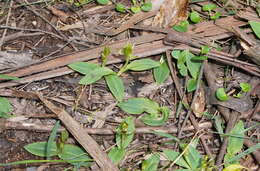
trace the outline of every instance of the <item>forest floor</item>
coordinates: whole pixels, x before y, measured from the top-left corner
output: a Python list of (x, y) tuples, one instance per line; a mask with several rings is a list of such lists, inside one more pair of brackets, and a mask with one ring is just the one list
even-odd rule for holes
[(45, 0), (0, 0), (0, 170), (8, 171), (99, 170), (115, 171), (119, 170), (154, 171), (159, 170), (204, 171), (222, 170), (227, 171), (250, 170), (255, 171), (260, 170), (260, 142), (260, 99), (260, 1), (224, 0), (219, 1), (201, 0), (147, 0), (110, 0), (69, 0), (65, 1)]

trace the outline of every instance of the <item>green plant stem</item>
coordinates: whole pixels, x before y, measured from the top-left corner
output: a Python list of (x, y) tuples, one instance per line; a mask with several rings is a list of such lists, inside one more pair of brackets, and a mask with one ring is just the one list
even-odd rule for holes
[(128, 58), (127, 56), (126, 61), (122, 68), (120, 68), (119, 72), (116, 74), (119, 76), (124, 72), (126, 71), (126, 68), (129, 63), (130, 59), (129, 61), (129, 56)]

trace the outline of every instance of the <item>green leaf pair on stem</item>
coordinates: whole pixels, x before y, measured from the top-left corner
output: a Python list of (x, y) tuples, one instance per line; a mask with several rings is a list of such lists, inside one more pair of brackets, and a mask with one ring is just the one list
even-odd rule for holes
[(116, 100), (120, 102), (123, 100), (124, 96), (124, 87), (123, 82), (119, 76), (123, 73), (129, 70), (136, 71), (142, 71), (147, 70), (161, 66), (160, 65), (160, 63), (156, 61), (149, 59), (143, 59), (135, 60), (132, 62), (129, 61), (135, 58), (136, 58), (133, 54), (133, 45), (129, 44), (127, 44), (121, 51), (123, 55), (125, 58), (125, 64), (120, 69), (118, 73), (115, 72), (106, 66), (108, 56), (112, 53), (109, 47), (105, 47), (101, 55), (102, 62), (101, 66), (96, 64), (85, 62), (78, 62), (68, 65), (70, 68), (84, 75), (85, 75), (79, 82), (79, 84), (86, 85), (88, 85), (94, 83), (104, 77), (108, 86), (108, 87), (113, 95), (116, 99)]
[[(70, 144), (66, 144), (66, 142), (69, 136), (67, 131), (63, 131), (61, 134), (60, 138), (55, 141), (56, 136), (57, 138), (57, 133), (58, 129), (60, 126), (60, 122), (58, 121), (53, 128), (50, 136), (48, 142), (38, 142), (29, 144), (23, 147), (27, 150), (27, 151), (34, 155), (47, 158), (47, 161), (52, 161), (51, 158), (52, 157), (58, 156), (62, 161), (62, 162), (66, 162), (71, 164), (76, 168), (78, 168), (82, 166), (84, 167), (88, 167), (90, 166), (92, 161), (93, 161), (84, 150), (79, 147), (75, 145)], [(28, 160), (29, 161), (24, 160), (26, 161), (20, 161), (27, 164), (37, 162), (37, 159), (32, 161)], [(39, 161), (38, 162), (45, 162), (43, 161)]]

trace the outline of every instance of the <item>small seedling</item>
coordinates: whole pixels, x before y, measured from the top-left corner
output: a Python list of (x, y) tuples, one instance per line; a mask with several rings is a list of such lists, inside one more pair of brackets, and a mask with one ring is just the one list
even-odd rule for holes
[(124, 119), (117, 128), (116, 131), (116, 145), (118, 146), (113, 147), (108, 154), (109, 158), (111, 159), (114, 164), (119, 164), (119, 163), (124, 157), (127, 151), (126, 149), (133, 140), (135, 131), (134, 117), (126, 117), (128, 118)]
[(202, 10), (208, 12), (209, 16), (209, 17), (211, 20), (215, 20), (219, 18), (221, 15), (221, 13), (219, 12), (211, 12), (217, 8), (218, 7), (214, 4), (207, 4), (202, 6)]

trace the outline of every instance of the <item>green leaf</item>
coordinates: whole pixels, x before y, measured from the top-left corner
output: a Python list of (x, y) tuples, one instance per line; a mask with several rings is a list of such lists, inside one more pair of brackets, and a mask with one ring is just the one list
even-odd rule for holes
[(260, 17), (260, 3), (259, 1), (256, 5), (256, 10), (259, 17)]
[(57, 132), (60, 126), (60, 121), (57, 121), (54, 126), (49, 137), (46, 148), (46, 153), (47, 159), (50, 159), (50, 155), (52, 148), (53, 141), (54, 143), (55, 141), (55, 137), (56, 139)]
[(171, 56), (174, 58), (178, 60), (179, 56), (181, 55), (181, 51), (179, 50), (174, 50), (171, 52)]
[[(63, 159), (64, 160), (69, 160), (67, 161), (71, 164), (75, 165), (79, 165), (87, 167), (92, 163), (89, 162), (93, 160), (87, 155), (87, 154), (84, 150), (77, 146), (70, 144), (65, 144), (63, 149), (62, 152), (63, 153), (58, 154), (59, 158)], [(68, 161), (70, 160), (87, 160), (83, 162), (82, 162)]]
[(189, 79), (187, 83), (187, 90), (188, 92), (192, 92), (192, 91), (196, 90), (197, 86), (197, 80), (195, 79)]
[(6, 118), (7, 119), (12, 117), (12, 115), (7, 113), (1, 112), (0, 113), (0, 118)]
[(154, 77), (157, 84), (161, 84), (168, 78), (170, 74), (170, 70), (169, 70), (167, 62), (161, 58), (162, 61), (159, 67), (154, 68), (153, 71)]
[(116, 130), (116, 141), (118, 148), (120, 148), (125, 149), (132, 141), (134, 137), (135, 126), (134, 119), (133, 117), (127, 117), (118, 127)]
[[(176, 152), (172, 150), (168, 149), (164, 149), (163, 152), (163, 153), (167, 158), (169, 160), (173, 162), (174, 161), (179, 157), (180, 153), (178, 152)], [(182, 167), (189, 169), (191, 169), (191, 168), (188, 164), (183, 158), (184, 157), (180, 157), (176, 162), (176, 164)]]
[(140, 114), (144, 112), (151, 113), (157, 113), (159, 109), (159, 105), (155, 102), (146, 98), (132, 98), (118, 104), (118, 106), (124, 111), (130, 114)]
[(202, 10), (204, 11), (208, 11), (208, 12), (213, 10), (217, 8), (218, 7), (214, 4), (205, 4), (207, 5), (203, 5)]
[(210, 16), (211, 21), (212, 20), (216, 20), (220, 18), (221, 14), (220, 12), (216, 12), (214, 15)]
[(93, 83), (97, 81), (103, 77), (104, 76), (115, 73), (110, 69), (106, 67), (100, 67), (98, 68), (97, 68), (91, 71), (79, 81), (79, 84), (88, 85)]
[(122, 149), (117, 147), (113, 147), (108, 154), (108, 156), (112, 161), (114, 164), (118, 165), (119, 163), (124, 157), (126, 153), (125, 149)]
[(109, 0), (97, 0), (98, 3), (102, 5), (105, 5), (109, 3)]
[(67, 65), (72, 69), (82, 74), (86, 75), (93, 70), (97, 68), (98, 68), (100, 67), (96, 64), (84, 62), (77, 62)]
[(260, 150), (260, 143), (257, 144), (253, 146), (252, 146), (246, 150), (241, 153), (239, 153), (239, 154), (234, 156), (228, 160), (226, 160), (227, 163), (231, 163), (235, 161), (237, 161), (241, 158), (253, 152), (258, 150), (259, 148)]
[(151, 11), (152, 7), (152, 3), (151, 2), (147, 2), (145, 3), (141, 6), (141, 10), (145, 12)]
[[(184, 158), (188, 164), (191, 168), (193, 170), (194, 170), (199, 167), (200, 164), (202, 159), (200, 154), (196, 148), (195, 144), (193, 144), (193, 142), (190, 144), (189, 144), (185, 152), (184, 153)], [(185, 147), (186, 149), (186, 145), (182, 147), (183, 151)]]
[(169, 114), (169, 108), (165, 107), (161, 107), (160, 109), (161, 113), (154, 113), (146, 114), (141, 117), (141, 120), (146, 124), (150, 126), (158, 126), (165, 125), (167, 120), (168, 120)]
[(241, 88), (242, 91), (245, 92), (249, 92), (251, 89), (251, 85), (249, 83), (245, 83), (243, 82), (239, 84)]
[(246, 169), (246, 168), (239, 164), (233, 164), (223, 169), (223, 171), (241, 171), (242, 169)]
[(201, 19), (199, 13), (195, 11), (192, 11), (190, 14), (190, 20), (195, 23), (199, 23)]
[[(227, 149), (227, 153), (234, 154), (234, 155), (242, 150), (243, 145), (244, 141), (244, 138), (237, 138), (240, 137), (244, 137), (244, 125), (243, 121), (240, 120), (234, 127), (230, 132), (229, 134), (234, 136), (230, 136), (229, 139)], [(235, 136), (237, 137), (234, 137)]]
[(3, 97), (0, 97), (0, 113), (4, 113), (7, 114), (11, 112), (11, 108), (12, 108), (10, 103), (8, 99)]
[[(27, 151), (37, 156), (46, 157), (46, 154), (47, 142), (37, 142), (35, 143), (29, 144), (23, 147), (27, 150)], [(57, 154), (57, 149), (56, 142), (52, 142), (51, 147), (50, 145), (49, 157), (54, 156), (58, 155)]]
[(127, 65), (126, 70), (141, 71), (142, 71), (154, 68), (160, 66), (160, 63), (156, 61), (149, 59), (139, 59), (141, 60), (136, 60)]
[(179, 65), (177, 65), (180, 73), (182, 76), (187, 76), (188, 75), (188, 71), (186, 66), (183, 64)]
[(210, 47), (206, 45), (205, 45), (201, 47), (201, 54), (205, 54), (209, 53), (210, 49)]
[(9, 76), (4, 74), (0, 74), (0, 79), (13, 80), (22, 80), (20, 78), (12, 76)]
[(218, 100), (222, 101), (226, 101), (230, 98), (229, 97), (225, 92), (225, 89), (223, 88), (218, 88), (216, 92), (216, 96)]
[(186, 54), (186, 63), (188, 70), (192, 77), (192, 78), (196, 79), (198, 77), (201, 65), (201, 62), (194, 61), (190, 60), (195, 56), (193, 54), (188, 51)]
[(187, 32), (188, 30), (189, 23), (186, 19), (185, 21), (181, 21), (180, 24), (173, 26), (173, 28), (175, 31), (182, 32)]
[(160, 156), (157, 154), (153, 154), (153, 155), (148, 158), (148, 159), (143, 161), (142, 164), (142, 171), (157, 171), (158, 166), (160, 161)]
[(130, 8), (132, 12), (136, 14), (137, 12), (138, 14), (141, 10), (142, 9), (138, 6), (133, 6)]
[(191, 61), (194, 62), (195, 61), (196, 62), (206, 60), (209, 58), (206, 56), (195, 56), (191, 58)]
[(254, 21), (249, 21), (249, 23), (253, 31), (258, 38), (259, 40), (260, 38), (260, 22)]
[(117, 3), (116, 6), (116, 11), (123, 13), (127, 12), (126, 11), (126, 8), (123, 4), (119, 3)]
[(105, 79), (108, 86), (114, 97), (120, 102), (123, 100), (124, 96), (124, 86), (122, 80), (115, 74), (111, 74), (106, 76), (105, 75)]

